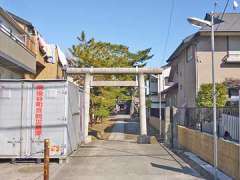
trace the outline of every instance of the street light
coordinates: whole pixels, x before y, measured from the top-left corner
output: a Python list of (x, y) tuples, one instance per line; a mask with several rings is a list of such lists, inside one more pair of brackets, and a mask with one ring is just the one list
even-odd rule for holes
[(203, 20), (199, 18), (194, 17), (190, 17), (186, 19), (188, 20), (188, 22), (194, 26), (198, 27), (199, 28), (205, 26), (206, 26), (206, 25), (211, 27), (211, 22), (206, 20)]
[(159, 137), (161, 141), (161, 122), (162, 118), (160, 117), (162, 117), (161, 110), (162, 106), (161, 105), (161, 81), (160, 83), (161, 79), (161, 75), (159, 74), (158, 76), (154, 75), (150, 75), (153, 77), (157, 79), (158, 79), (158, 88), (159, 102), (159, 124), (160, 122), (159, 127)]
[(215, 74), (215, 66), (214, 53), (215, 49), (214, 38), (214, 14), (212, 11), (211, 16), (211, 22), (209, 21), (203, 20), (198, 18), (190, 17), (187, 19), (189, 23), (195, 26), (200, 27), (207, 26), (211, 27), (211, 43), (212, 61), (212, 73), (213, 95), (213, 121), (214, 125), (213, 127), (214, 145), (214, 179), (216, 180), (217, 178), (217, 163), (218, 165), (217, 158), (217, 138), (218, 140), (217, 133), (217, 128), (216, 111), (216, 91)]

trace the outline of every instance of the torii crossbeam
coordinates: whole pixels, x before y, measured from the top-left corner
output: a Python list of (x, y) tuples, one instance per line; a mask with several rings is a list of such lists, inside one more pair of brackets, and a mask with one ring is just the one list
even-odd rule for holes
[[(85, 105), (84, 110), (84, 127), (85, 125), (84, 132), (84, 136), (85, 143), (89, 142), (88, 133), (88, 126), (90, 118), (89, 116), (90, 102), (90, 87), (93, 86), (106, 86), (104, 85), (112, 86), (129, 86), (134, 86), (138, 85), (140, 94), (139, 93), (140, 101), (140, 135), (147, 135), (146, 113), (145, 90), (144, 75), (147, 74), (161, 74), (163, 69), (159, 68), (152, 68), (148, 67), (140, 68), (120, 68), (116, 67), (112, 68), (96, 68), (90, 67), (92, 68), (67, 68), (66, 72), (68, 73), (66, 74), (84, 74), (85, 76), (84, 89), (84, 101)], [(105, 84), (104, 83), (104, 81), (92, 81), (91, 83), (91, 76), (97, 74), (101, 75), (108, 74), (134, 74), (138, 75), (138, 83), (137, 83), (133, 81), (125, 81), (127, 82), (120, 81), (120, 83), (117, 83), (117, 81), (111, 81)]]

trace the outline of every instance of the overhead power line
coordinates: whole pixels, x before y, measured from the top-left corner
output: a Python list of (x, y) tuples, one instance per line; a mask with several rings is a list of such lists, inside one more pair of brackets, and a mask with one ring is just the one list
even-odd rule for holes
[[(226, 10), (228, 6), (230, 0), (227, 0), (225, 6), (221, 15), (220, 21), (222, 21), (225, 13), (226, 13)], [(216, 29), (217, 31), (221, 23), (219, 23)]]
[(173, 18), (174, 7), (175, 5), (175, 0), (172, 0), (171, 3), (171, 7), (169, 17), (170, 15), (169, 19), (169, 23), (167, 29), (167, 35), (164, 43), (163, 52), (163, 61), (165, 60), (166, 52), (168, 44), (170, 32)]
[(221, 16), (221, 20), (222, 20), (228, 6), (230, 0), (227, 0), (227, 1), (224, 8), (223, 12)]

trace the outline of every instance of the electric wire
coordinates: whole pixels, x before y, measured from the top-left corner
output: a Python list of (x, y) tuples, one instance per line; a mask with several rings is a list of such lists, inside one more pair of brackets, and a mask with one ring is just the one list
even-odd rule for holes
[[(222, 13), (221, 16), (220, 21), (222, 21), (224, 16), (226, 12), (226, 10), (230, 1), (231, 0), (227, 0), (227, 1), (224, 8)], [(216, 32), (218, 30), (221, 23), (219, 23), (215, 30)]]
[(170, 15), (169, 22), (167, 30), (167, 34), (164, 45), (163, 52), (163, 61), (165, 60), (166, 52), (168, 44), (170, 32), (172, 24), (173, 16), (174, 8), (175, 4), (175, 0), (172, 0), (171, 3)]

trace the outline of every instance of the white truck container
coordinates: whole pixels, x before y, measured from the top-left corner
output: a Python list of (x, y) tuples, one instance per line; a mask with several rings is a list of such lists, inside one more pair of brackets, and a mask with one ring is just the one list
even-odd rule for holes
[(64, 80), (48, 80), (44, 81), (16, 80), (0, 80), (0, 142), (1, 146), (0, 151), (0, 158), (20, 158), (24, 159), (31, 158), (43, 158), (43, 139), (50, 138), (50, 157), (55, 158), (64, 159), (72, 152), (77, 149), (83, 138), (84, 133), (83, 122), (83, 91), (74, 84)]

